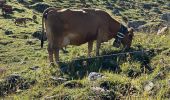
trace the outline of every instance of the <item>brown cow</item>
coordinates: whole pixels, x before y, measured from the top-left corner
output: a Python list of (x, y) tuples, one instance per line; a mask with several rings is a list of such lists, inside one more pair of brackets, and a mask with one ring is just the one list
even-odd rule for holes
[(14, 22), (16, 25), (22, 24), (26, 25), (26, 21), (30, 20), (31, 21), (33, 20), (30, 18), (16, 18)]
[(6, 0), (0, 0), (0, 7), (3, 7), (4, 4), (6, 4)]
[[(42, 22), (43, 33), (46, 32), (46, 34), (48, 42), (48, 51), (50, 62), (53, 62), (53, 54), (55, 55), (55, 59), (57, 63), (59, 60), (59, 49), (66, 46), (67, 45), (80, 45), (85, 43), (88, 42), (88, 53), (89, 57), (92, 50), (93, 42), (95, 39), (96, 41), (96, 55), (99, 55), (99, 50), (101, 43), (109, 40), (113, 38), (116, 38), (116, 42), (114, 43), (117, 47), (121, 43), (122, 43), (124, 47), (129, 48), (131, 45), (132, 40), (133, 36), (133, 31), (130, 27), (129, 31), (126, 27), (115, 20), (107, 13), (105, 11), (94, 9), (86, 9), (76, 10), (64, 9), (58, 10), (55, 8), (49, 8), (44, 11), (43, 15)], [(41, 42), (41, 47), (43, 47), (43, 36)]]
[(12, 11), (12, 6), (8, 5), (3, 5), (2, 9), (2, 13), (3, 15), (10, 14), (11, 14), (13, 10)]

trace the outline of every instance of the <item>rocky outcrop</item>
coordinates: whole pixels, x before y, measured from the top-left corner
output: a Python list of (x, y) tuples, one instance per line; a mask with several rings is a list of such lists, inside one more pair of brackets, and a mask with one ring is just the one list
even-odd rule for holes
[(144, 25), (139, 26), (136, 31), (140, 32), (149, 33), (157, 33), (160, 27), (164, 26), (165, 25), (160, 22), (154, 23), (156, 22), (151, 22), (153, 23), (148, 23)]
[(2, 81), (0, 81), (0, 96), (3, 96), (10, 93), (18, 91), (19, 89), (22, 90), (29, 89), (31, 85), (35, 84), (35, 82), (37, 81), (33, 80), (26, 79), (21, 76), (17, 74), (12, 74), (7, 77)]
[(170, 22), (170, 13), (164, 13), (163, 15), (162, 13), (161, 19), (166, 21), (169, 22)]
[(50, 6), (50, 5), (46, 3), (40, 2), (41, 3), (36, 3), (30, 6), (29, 7), (36, 10), (37, 11), (43, 13), (45, 9), (49, 8)]
[(135, 21), (129, 21), (128, 23), (128, 27), (133, 27), (135, 30), (139, 28), (137, 27), (139, 27), (147, 23), (148, 22), (146, 22), (142, 20), (137, 20)]

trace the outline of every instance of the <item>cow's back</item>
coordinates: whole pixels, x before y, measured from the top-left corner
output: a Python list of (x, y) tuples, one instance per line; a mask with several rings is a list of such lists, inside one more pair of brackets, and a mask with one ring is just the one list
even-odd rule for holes
[[(65, 46), (69, 44), (74, 45), (79, 45), (87, 42), (96, 39), (98, 34), (98, 30), (101, 26), (102, 27), (105, 33), (109, 33), (109, 29), (108, 28), (110, 24), (109, 23), (110, 19), (111, 19), (110, 15), (105, 12), (100, 10), (90, 9), (74, 10), (66, 9), (62, 10), (53, 10), (49, 11), (48, 16), (46, 22), (46, 27), (49, 27), (46, 29), (50, 31), (48, 32), (47, 33), (47, 37), (51, 42), (59, 47), (61, 47)], [(109, 37), (108, 34), (104, 34), (107, 36), (105, 37)], [(105, 39), (107, 40), (107, 38)]]
[(99, 17), (92, 13), (87, 12), (83, 10), (71, 10), (67, 9), (67, 10), (63, 12), (59, 12), (60, 18), (62, 21), (64, 25), (64, 31), (67, 32), (73, 32), (75, 34), (80, 34), (84, 35), (81, 33), (92, 32), (94, 33), (94, 28), (95, 30), (98, 26), (100, 22), (100, 21)]

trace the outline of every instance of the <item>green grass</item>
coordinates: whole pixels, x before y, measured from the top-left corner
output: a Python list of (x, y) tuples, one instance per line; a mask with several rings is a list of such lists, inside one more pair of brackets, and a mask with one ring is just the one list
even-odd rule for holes
[[(88, 99), (88, 97), (94, 98), (98, 98), (105, 95), (112, 95), (111, 93), (103, 94), (98, 94), (94, 93), (91, 89), (92, 86), (100, 86), (100, 84), (107, 81), (111, 84), (111, 88), (115, 88), (115, 95), (118, 96), (121, 94), (119, 88), (121, 88), (127, 84), (131, 84), (135, 88), (137, 89), (137, 93), (133, 95), (126, 95), (121, 98), (128, 99), (168, 99), (164, 95), (168, 93), (169, 89), (168, 82), (166, 82), (170, 79), (170, 75), (169, 70), (165, 71), (166, 77), (160, 80), (160, 79), (155, 81), (163, 86), (159, 89), (158, 89), (155, 95), (151, 95), (147, 92), (143, 90), (143, 84), (147, 81), (152, 80), (162, 69), (170, 66), (170, 57), (168, 54), (170, 51), (170, 33), (167, 35), (157, 36), (156, 33), (149, 34), (143, 33), (136, 33), (133, 41), (132, 48), (135, 50), (139, 50), (138, 45), (145, 50), (154, 50), (154, 55), (148, 54), (148, 57), (150, 61), (150, 66), (154, 69), (152, 73), (143, 73), (135, 78), (128, 77), (128, 72), (130, 68), (136, 71), (140, 71), (141, 61), (134, 57), (142, 55), (133, 56), (135, 59), (129, 58), (123, 59), (118, 57), (111, 60), (117, 60), (120, 67), (122, 71), (118, 73), (107, 69), (107, 70), (100, 69), (99, 63), (95, 63), (101, 61), (96, 59), (86, 68), (82, 67), (80, 62), (78, 62), (74, 65), (70, 66), (70, 73), (63, 73), (58, 65), (49, 66), (48, 54), (46, 49), (47, 45), (46, 41), (43, 49), (40, 48), (40, 41), (32, 37), (33, 32), (41, 29), (41, 14), (37, 12), (38, 18), (38, 24), (32, 22), (28, 22), (25, 27), (16, 26), (12, 19), (5, 19), (0, 15), (0, 21), (2, 30), (0, 30), (0, 68), (4, 68), (5, 72), (0, 74), (0, 78), (4, 79), (11, 74), (17, 73), (27, 79), (36, 80), (36, 83), (28, 89), (24, 90), (18, 90), (17, 92), (13, 92), (0, 98), (9, 99), (21, 100), (36, 99), (41, 99), (52, 96), (57, 96), (54, 98), (61, 98), (67, 97), (71, 99), (81, 100)], [(60, 52), (61, 61), (66, 62), (66, 64), (70, 64), (73, 59), (82, 58), (87, 58), (87, 44), (84, 44), (80, 46), (68, 46), (67, 49), (69, 52), (68, 54), (64, 54)], [(64, 86), (65, 83), (61, 84), (57, 83), (53, 80), (51, 80), (51, 76), (66, 77), (72, 82), (82, 83), (83, 87), (74, 88), (70, 89), (70, 88)], [(21, 13), (15, 12), (11, 16), (15, 18), (18, 17), (27, 17), (31, 18), (33, 14), (33, 10), (26, 8), (21, 4), (13, 2), (8, 2), (9, 4), (21, 9), (25, 9), (25, 12)], [(112, 45), (113, 40), (102, 44), (101, 49), (101, 54), (109, 54), (114, 52), (119, 52), (121, 49), (114, 48)], [(103, 74), (105, 78), (97, 80), (92, 82), (88, 80), (88, 73), (91, 71), (98, 71)], [(60, 6), (69, 7), (76, 7), (81, 8), (81, 3), (77, 0), (76, 3), (72, 5), (69, 4), (69, 1), (65, 1), (62, 3), (56, 2), (56, 5)], [(135, 10), (130, 9), (130, 10), (123, 12), (134, 19), (143, 19), (137, 13), (139, 9)], [(95, 0), (93, 5), (89, 2), (86, 3), (94, 7), (105, 9), (103, 5), (104, 1), (97, 2), (97, 0)], [(5, 30), (11, 30), (15, 34), (7, 35), (4, 34)], [(30, 70), (30, 67), (34, 66), (39, 66), (40, 68), (36, 70)], [(115, 18), (121, 22), (120, 16), (112, 16)], [(95, 57), (95, 48), (93, 48), (92, 56)], [(79, 77), (79, 72), (84, 71), (82, 77)], [(46, 0), (48, 3), (52, 3), (50, 1)], [(132, 14), (128, 14), (129, 12), (133, 12)], [(110, 9), (106, 11), (111, 12)], [(32, 44), (27, 43), (31, 41)], [(164, 63), (160, 60), (163, 59)]]

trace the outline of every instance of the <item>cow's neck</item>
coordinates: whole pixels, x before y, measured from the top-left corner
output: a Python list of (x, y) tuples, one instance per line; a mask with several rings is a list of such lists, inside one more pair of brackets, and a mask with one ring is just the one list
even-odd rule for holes
[(113, 35), (114, 39), (115, 38), (121, 27), (121, 24), (115, 20), (113, 18), (110, 24), (110, 34)]
[(123, 39), (128, 32), (128, 30), (124, 25), (120, 24), (120, 26), (119, 31), (118, 31), (116, 36), (119, 38)]

